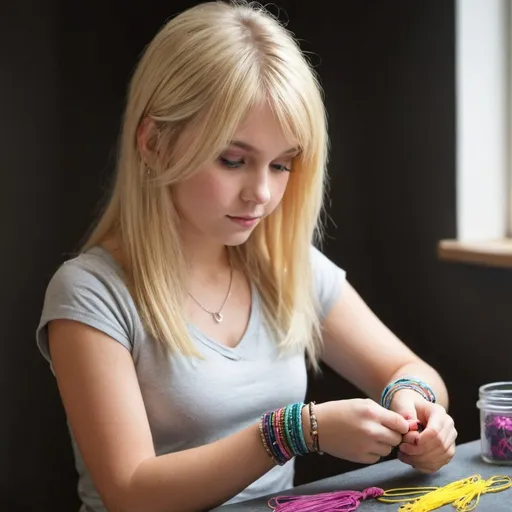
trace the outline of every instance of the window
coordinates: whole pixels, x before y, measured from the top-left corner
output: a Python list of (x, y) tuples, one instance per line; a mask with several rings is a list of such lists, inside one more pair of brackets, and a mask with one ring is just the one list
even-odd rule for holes
[(456, 67), (457, 193), (457, 239), (440, 242), (440, 256), (445, 259), (477, 263), (512, 267), (512, 31), (512, 0), (456, 0), (456, 53), (455, 57)]
[(507, 73), (507, 97), (508, 101), (507, 108), (507, 133), (506, 144), (508, 149), (507, 154), (508, 161), (507, 162), (508, 171), (507, 176), (508, 180), (507, 185), (508, 194), (507, 198), (508, 208), (508, 216), (507, 237), (512, 239), (512, 0), (506, 0), (506, 21), (507, 43), (507, 48), (506, 61), (508, 66)]

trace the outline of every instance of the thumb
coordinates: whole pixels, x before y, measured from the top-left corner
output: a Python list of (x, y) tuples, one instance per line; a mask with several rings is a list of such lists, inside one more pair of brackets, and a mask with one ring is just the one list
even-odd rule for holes
[(417, 407), (416, 407), (418, 395), (415, 390), (400, 390), (395, 395), (391, 403), (391, 409), (404, 418), (409, 423), (409, 429), (408, 433), (404, 435), (402, 442), (406, 444), (417, 444), (419, 436), (419, 423)]
[(415, 403), (416, 395), (410, 395), (410, 390), (402, 390), (397, 392), (393, 398), (391, 405), (391, 409), (405, 419), (409, 425), (409, 431), (417, 431), (419, 422)]

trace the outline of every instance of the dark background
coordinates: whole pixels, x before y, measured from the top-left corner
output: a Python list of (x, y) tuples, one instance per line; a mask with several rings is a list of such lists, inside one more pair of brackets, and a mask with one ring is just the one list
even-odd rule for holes
[[(511, 380), (509, 341), (512, 333), (511, 298), (512, 273), (506, 270), (442, 263), (435, 256), (438, 239), (455, 237), (455, 2), (447, 0), (402, 0), (342, 2), (276, 1), (305, 50), (313, 51), (326, 95), (332, 144), (330, 220), (325, 252), (348, 272), (349, 279), (390, 328), (444, 376), (450, 391), (451, 409), (462, 443), (480, 435), (476, 403), (478, 386), (489, 381)], [(143, 2), (114, 0), (88, 1), (26, 0), (0, 7), (0, 98), (3, 115), (0, 142), (2, 244), (2, 280), (0, 290), (0, 317), (3, 333), (0, 349), (0, 510), (76, 511), (75, 475), (65, 420), (53, 377), (36, 348), (34, 337), (46, 284), (60, 262), (76, 249), (95, 215), (112, 166), (127, 81), (140, 52), (168, 17), (197, 2), (147, 0)], [(318, 401), (360, 395), (350, 385), (326, 370), (322, 379), (311, 380), (310, 396)], [(315, 479), (355, 467), (327, 456), (298, 461), (297, 482)]]

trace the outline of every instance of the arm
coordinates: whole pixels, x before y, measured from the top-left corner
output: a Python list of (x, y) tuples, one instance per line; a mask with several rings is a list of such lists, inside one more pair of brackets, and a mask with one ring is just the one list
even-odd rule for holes
[(196, 511), (213, 508), (235, 495), (272, 468), (273, 464), (262, 445), (257, 424), (216, 442), (201, 447), (157, 457), (154, 452), (151, 434), (131, 355), (124, 347), (103, 333), (81, 323), (65, 320), (56, 320), (49, 323), (50, 352), (61, 396), (72, 430), (94, 482), (108, 510), (125, 512)]
[(415, 391), (407, 389), (401, 390), (394, 395), (390, 408), (412, 423), (418, 420), (423, 423), (425, 429), (421, 434), (413, 427), (403, 438), (397, 458), (423, 472), (435, 472), (450, 461), (455, 453), (455, 442), (457, 435), (452, 418), (447, 415), (448, 397), (446, 386), (437, 372), (423, 361), (406, 346), (380, 321), (351, 286), (347, 282), (344, 289), (343, 297), (336, 302), (324, 323), (325, 339), (323, 358), (328, 365), (379, 403), (381, 393), (389, 382), (406, 375), (417, 377), (430, 385), (437, 396), (437, 404), (429, 403)]
[(371, 398), (379, 403), (381, 392), (390, 381), (407, 374), (415, 376), (428, 383), (436, 393), (438, 403), (448, 408), (448, 395), (444, 382), (436, 371), (416, 355), (403, 343), (380, 321), (350, 284), (346, 282), (343, 288), (342, 298), (338, 299), (323, 322), (324, 338), (324, 348), (322, 356), (327, 365), (367, 394)]

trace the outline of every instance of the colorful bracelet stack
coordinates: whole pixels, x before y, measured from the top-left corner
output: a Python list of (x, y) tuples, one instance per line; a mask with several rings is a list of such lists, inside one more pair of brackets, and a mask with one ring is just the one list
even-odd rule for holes
[(433, 403), (436, 403), (436, 395), (430, 386), (417, 378), (411, 377), (403, 377), (390, 382), (383, 391), (381, 397), (381, 405), (389, 410), (394, 394), (401, 389), (411, 389), (417, 392), (426, 400)]
[(313, 413), (315, 428), (310, 430), (314, 431), (314, 447), (311, 451), (307, 445), (302, 426), (302, 410), (305, 404), (298, 402), (276, 410), (264, 413), (261, 417), (259, 426), (261, 439), (266, 451), (275, 464), (279, 465), (283, 465), (296, 456), (300, 456), (305, 455), (314, 451), (319, 451), (318, 446), (318, 431), (316, 423), (316, 419)]

